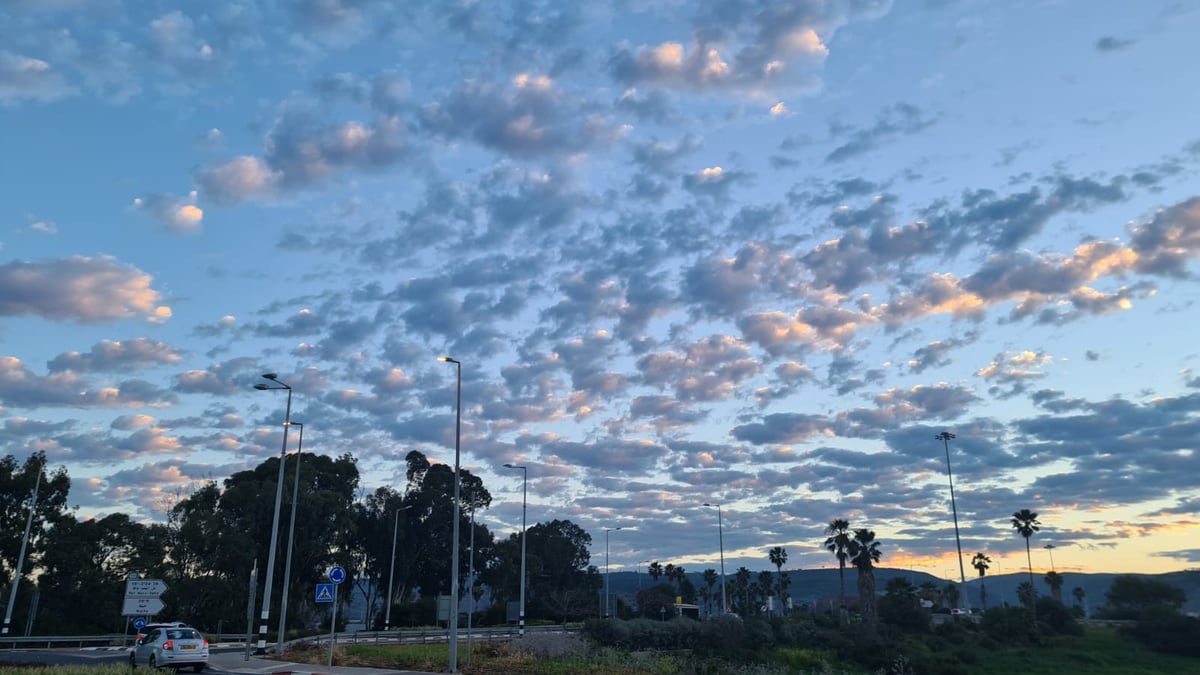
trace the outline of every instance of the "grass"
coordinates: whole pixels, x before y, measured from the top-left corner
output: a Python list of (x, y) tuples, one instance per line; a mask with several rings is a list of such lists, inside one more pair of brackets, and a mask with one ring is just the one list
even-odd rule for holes
[[(464, 675), (681, 675), (695, 673), (762, 675), (851, 672), (860, 675), (877, 675), (865, 670), (830, 668), (831, 655), (823, 651), (799, 648), (780, 648), (772, 651), (770, 664), (698, 663), (685, 655), (651, 652), (623, 652), (610, 648), (588, 648), (582, 640), (552, 636), (529, 636), (522, 642), (475, 642), (469, 669), (466, 665), (466, 646), (459, 643), (458, 666)], [(1111, 627), (1088, 626), (1081, 637), (1059, 637), (1033, 648), (984, 647), (972, 640), (956, 641), (952, 649), (963, 672), (973, 675), (1078, 675), (1171, 675), (1200, 672), (1200, 659), (1168, 655), (1150, 651)], [(403, 645), (359, 644), (335, 648), (335, 665), (438, 672), (446, 670), (450, 651), (447, 644)], [(5, 666), (0, 653), (0, 675), (28, 675), (38, 671), (53, 675), (130, 675), (127, 665), (25, 667)], [(289, 650), (287, 660), (324, 666), (328, 658), (327, 647)]]
[(1018, 649), (978, 650), (976, 663), (972, 665), (971, 672), (981, 675), (1007, 675), (1013, 673), (1022, 673), (1028, 675), (1069, 675), (1077, 673), (1092, 675), (1175, 675), (1188, 672), (1200, 672), (1200, 660), (1150, 651), (1133, 639), (1119, 634), (1115, 627), (1087, 626), (1082, 637), (1059, 637), (1037, 648)]

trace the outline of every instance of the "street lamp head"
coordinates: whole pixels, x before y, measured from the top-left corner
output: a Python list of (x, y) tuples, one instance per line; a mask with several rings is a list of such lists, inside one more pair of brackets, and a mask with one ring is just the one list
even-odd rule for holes
[(703, 506), (708, 507), (718, 507), (718, 508), (722, 505), (718, 504), (710, 503), (705, 502), (707, 503), (703, 503)]
[(262, 383), (258, 383), (254, 385), (254, 389), (258, 390), (263, 391), (271, 389), (272, 388)]
[(275, 373), (266, 373), (261, 376), (266, 379), (273, 380), (273, 381), (278, 379), (278, 375)]
[(455, 359), (448, 356), (443, 355), (438, 357), (438, 361), (442, 362), (458, 364), (461, 365), (461, 362)]
[(955, 439), (956, 435), (948, 431), (944, 431), (939, 434), (935, 435), (935, 440), (941, 440), (946, 441)]

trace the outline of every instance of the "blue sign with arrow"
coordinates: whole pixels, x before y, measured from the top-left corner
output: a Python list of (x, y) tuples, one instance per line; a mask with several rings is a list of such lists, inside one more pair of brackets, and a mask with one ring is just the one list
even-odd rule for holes
[(316, 592), (315, 601), (318, 603), (326, 603), (333, 602), (334, 588), (334, 584), (328, 583), (318, 583), (316, 586)]
[(346, 579), (346, 572), (343, 567), (335, 565), (329, 569), (327, 575), (330, 581), (334, 584), (342, 584)]

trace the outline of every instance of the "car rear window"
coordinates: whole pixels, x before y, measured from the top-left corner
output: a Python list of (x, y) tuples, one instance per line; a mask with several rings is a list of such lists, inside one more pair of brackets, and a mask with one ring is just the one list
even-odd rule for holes
[(190, 639), (197, 640), (201, 639), (200, 633), (192, 629), (171, 629), (166, 632), (169, 639)]

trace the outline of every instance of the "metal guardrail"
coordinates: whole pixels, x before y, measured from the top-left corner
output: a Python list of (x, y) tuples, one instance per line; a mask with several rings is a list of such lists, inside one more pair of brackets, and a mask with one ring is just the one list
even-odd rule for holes
[(76, 646), (81, 648), (85, 646), (119, 646), (124, 645), (133, 637), (120, 634), (105, 634), (101, 635), (77, 636), (36, 636), (0, 637), (0, 646), (11, 648), (25, 647), (30, 648), (57, 648)]
[[(32, 648), (36, 649), (100, 647), (129, 647), (135, 636), (122, 634), (102, 634), (81, 636), (16, 636), (0, 637), (0, 649)], [(405, 630), (344, 632), (335, 634), (334, 639), (337, 644), (405, 644), (448, 641), (446, 629), (407, 629)], [(473, 639), (485, 641), (511, 639), (519, 636), (519, 627), (473, 627), (469, 632), (462, 626), (459, 630), (459, 640)], [(325, 633), (288, 640), (288, 645), (307, 644), (327, 645), (331, 635)], [(234, 634), (208, 634), (210, 641), (229, 644), (246, 642), (247, 637), (244, 633)], [(542, 626), (526, 626), (526, 633), (547, 632), (577, 632), (579, 628), (557, 625)]]
[[(406, 630), (345, 632), (335, 634), (334, 641), (338, 644), (379, 644), (443, 642), (448, 640), (446, 629), (410, 629)], [(516, 626), (495, 627), (474, 627), (469, 631), (460, 625), (458, 635), (459, 642), (471, 639), (487, 641), (518, 638), (521, 630)], [(543, 632), (576, 632), (579, 628), (557, 625), (546, 626), (526, 626), (526, 633)], [(303, 643), (321, 645), (327, 645), (330, 639), (329, 634), (321, 634), (289, 641), (289, 644)]]

